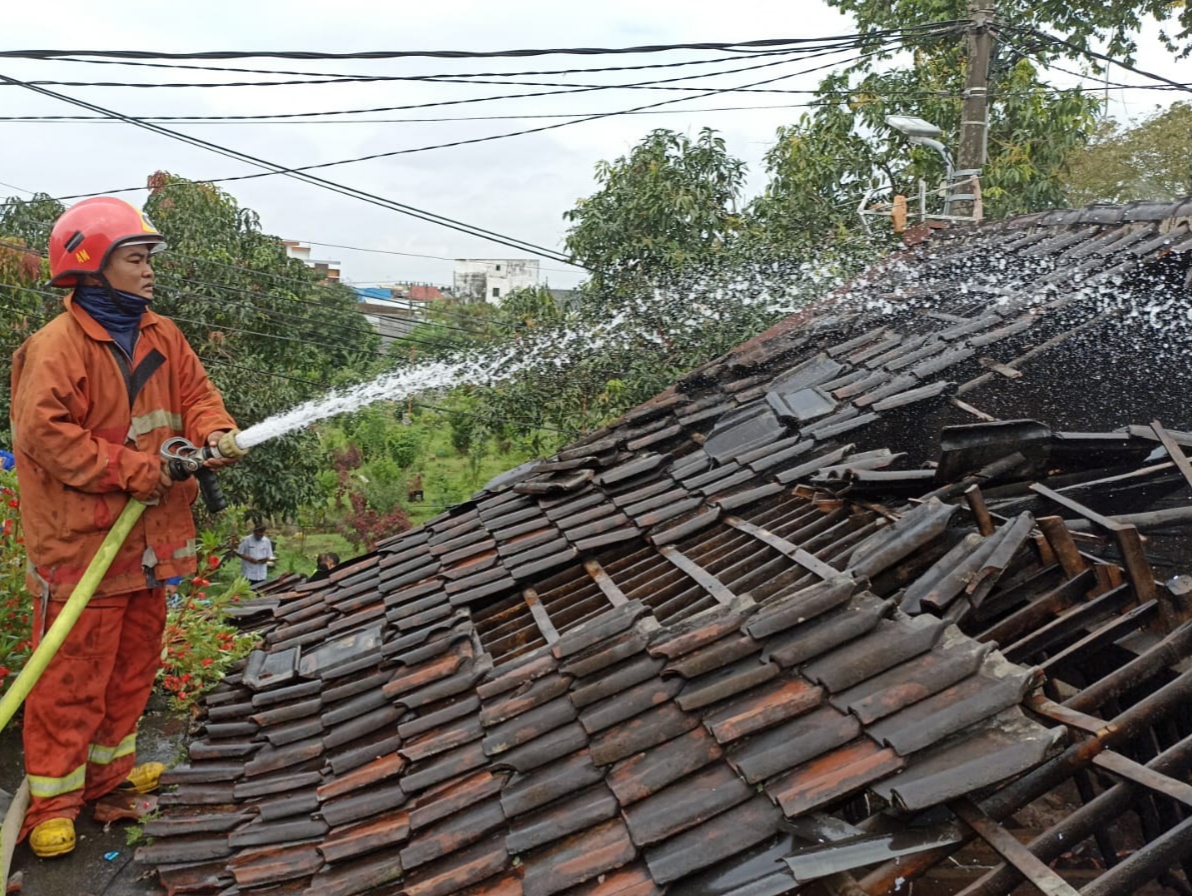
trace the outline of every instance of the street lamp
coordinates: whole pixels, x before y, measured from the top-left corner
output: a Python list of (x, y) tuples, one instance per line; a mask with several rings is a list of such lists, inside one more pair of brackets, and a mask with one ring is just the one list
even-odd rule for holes
[(908, 137), (911, 144), (925, 146), (933, 149), (939, 153), (944, 162), (946, 170), (946, 183), (951, 184), (954, 172), (954, 163), (944, 144), (937, 139), (942, 133), (940, 128), (921, 118), (901, 115), (888, 115), (885, 120), (888, 126), (902, 133)]

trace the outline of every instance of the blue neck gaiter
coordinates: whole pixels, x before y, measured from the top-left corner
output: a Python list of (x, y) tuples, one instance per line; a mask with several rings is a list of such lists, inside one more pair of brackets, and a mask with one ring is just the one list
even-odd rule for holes
[(140, 321), (149, 304), (149, 300), (133, 294), (121, 291), (113, 291), (120, 300), (118, 305), (113, 299), (107, 288), (100, 286), (77, 286), (74, 292), (74, 301), (102, 326), (131, 359), (134, 351)]

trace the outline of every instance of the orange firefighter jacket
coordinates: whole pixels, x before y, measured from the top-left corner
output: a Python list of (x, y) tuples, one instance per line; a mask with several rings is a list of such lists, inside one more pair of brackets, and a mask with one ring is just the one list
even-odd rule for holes
[[(105, 329), (66, 296), (66, 311), (24, 342), (13, 356), (12, 383), (13, 448), (21, 494), (21, 512), (29, 566), (27, 580), (31, 593), (65, 601), (95, 555), (103, 539), (130, 498), (147, 496), (159, 478), (161, 445), (169, 438), (180, 435), (201, 446), (212, 432), (235, 428), (221, 397), (176, 324), (150, 311), (144, 312), (132, 360), (114, 342)], [(173, 484), (159, 504), (148, 508), (120, 549), (95, 596), (145, 589), (147, 566), (158, 581), (195, 572), (194, 524), (190, 508), (198, 491), (193, 479)]]

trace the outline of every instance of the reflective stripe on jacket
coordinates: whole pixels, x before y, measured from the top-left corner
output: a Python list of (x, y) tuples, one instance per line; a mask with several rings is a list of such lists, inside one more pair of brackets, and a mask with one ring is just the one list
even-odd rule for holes
[[(12, 376), (13, 446), (20, 489), (25, 544), (31, 567), (27, 583), (34, 592), (48, 585), (51, 598), (66, 599), (85, 571), (131, 494), (148, 494), (159, 476), (161, 444), (177, 434), (200, 446), (212, 432), (235, 428), (220, 396), (178, 327), (171, 321), (147, 310), (142, 319), (133, 359), (122, 355), (105, 329), (66, 296), (66, 311), (32, 336), (14, 353)], [(160, 504), (148, 508), (121, 548), (96, 594), (117, 594), (145, 588), (145, 565), (153, 569), (158, 580), (194, 572), (194, 525), (190, 509), (198, 488), (190, 479), (172, 486)]]

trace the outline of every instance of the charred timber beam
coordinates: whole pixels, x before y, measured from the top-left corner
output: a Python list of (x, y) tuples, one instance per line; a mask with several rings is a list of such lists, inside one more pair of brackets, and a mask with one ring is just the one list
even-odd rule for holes
[[(1013, 643), (1002, 647), (1003, 653), (1014, 662), (1023, 662), (1054, 644), (1080, 632), (1090, 630), (1111, 618), (1133, 601), (1132, 588), (1122, 585), (1091, 600), (1071, 608), (1055, 619), (1025, 635)], [(1144, 606), (1151, 605), (1154, 601), (1148, 601)]]
[(1189, 485), (1192, 486), (1192, 465), (1175, 439), (1164, 429), (1158, 420), (1152, 422), (1151, 427), (1156, 436)]
[(1056, 516), (1038, 517), (1036, 523), (1046, 539), (1066, 575), (1071, 578), (1088, 568), (1089, 564), (1081, 554), (1064, 520)]
[(962, 799), (949, 804), (953, 812), (1010, 865), (1022, 872), (1031, 885), (1046, 896), (1081, 896), (1078, 892), (1040, 860), (1012, 835), (991, 819), (969, 800)]
[[(1123, 524), (1097, 513), (1068, 497), (1035, 482), (1030, 488), (1042, 496), (1073, 511), (1095, 525), (1111, 533), (1118, 547), (1127, 576), (1141, 605), (1157, 598), (1158, 590), (1154, 572), (1144, 551), (1140, 535), (1136, 527)], [(1160, 616), (1165, 631), (1169, 632), (1178, 626), (1178, 620), (1172, 612), (1169, 601), (1163, 600), (1160, 604)]]
[(1082, 660), (1133, 631), (1148, 626), (1158, 614), (1158, 602), (1149, 602), (1106, 624), (1101, 626), (1076, 642), (1050, 656), (1039, 665), (1050, 675), (1066, 664)]
[(1027, 458), (1020, 452), (1013, 452), (994, 461), (954, 483), (943, 486), (922, 496), (922, 501), (934, 497), (942, 498), (951, 497), (964, 492), (970, 486), (1003, 476), (1022, 466), (1027, 463)]
[(1094, 759), (1094, 764), (1120, 777), (1160, 794), (1171, 798), (1192, 807), (1192, 785), (1178, 781), (1156, 772), (1137, 762), (1114, 751), (1107, 750)]
[(1187, 657), (1192, 648), (1192, 623), (1186, 623), (1143, 654), (1086, 688), (1080, 693), (1065, 701), (1065, 706), (1087, 712), (1094, 710), (1136, 688)]
[[(1155, 511), (1130, 514), (1110, 515), (1106, 518), (1120, 524), (1133, 526), (1144, 531), (1167, 526), (1173, 524), (1185, 524), (1192, 523), (1192, 507), (1179, 507)], [(1068, 529), (1083, 530), (1093, 528), (1087, 520), (1078, 519), (1064, 521)]]
[[(1096, 755), (1135, 738), (1142, 732), (1192, 700), (1192, 670), (1187, 670), (1174, 680), (1138, 702), (1106, 723), (1102, 735), (1089, 737), (1074, 744), (1055, 757), (979, 803), (982, 810), (990, 819), (999, 822), (1069, 779), (1079, 770), (1088, 766)], [(895, 890), (898, 881), (914, 879), (960, 848), (961, 844), (953, 844), (885, 863), (867, 875), (859, 884), (869, 896), (881, 896)], [(1104, 896), (1132, 891), (1128, 889), (1104, 891)]]
[[(1136, 784), (1123, 782), (1114, 785), (1086, 805), (1077, 809), (1032, 841), (1028, 847), (1042, 862), (1050, 862), (1114, 821), (1129, 810), (1139, 789)], [(1011, 891), (1022, 879), (1021, 872), (1010, 866), (1003, 866), (992, 871), (960, 892), (957, 896), (1000, 896)], [(1146, 767), (1161, 775), (1184, 775), (1192, 764), (1192, 736), (1184, 739), (1147, 763)]]
[(1187, 856), (1192, 849), (1192, 817), (1183, 822), (1143, 848), (1134, 853), (1091, 883), (1082, 890), (1082, 896), (1117, 896), (1121, 894), (1138, 892), (1142, 885), (1158, 877), (1174, 864)]
[(980, 533), (984, 536), (990, 536), (995, 530), (996, 526), (985, 502), (979, 485), (971, 485), (964, 493), (967, 502)]
[(1079, 600), (1096, 585), (1096, 576), (1092, 569), (1086, 570), (1023, 607), (985, 631), (976, 636), (980, 641), (994, 641), (1000, 644), (1007, 644), (1042, 625)]

